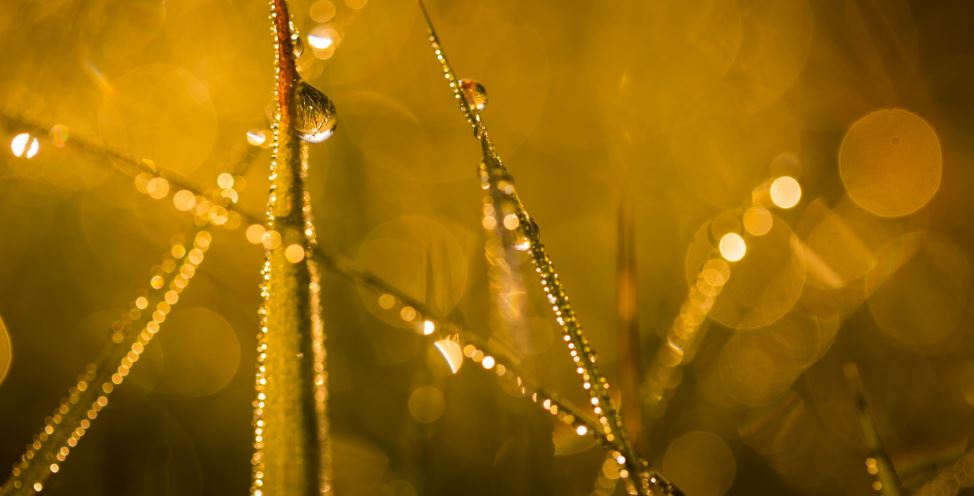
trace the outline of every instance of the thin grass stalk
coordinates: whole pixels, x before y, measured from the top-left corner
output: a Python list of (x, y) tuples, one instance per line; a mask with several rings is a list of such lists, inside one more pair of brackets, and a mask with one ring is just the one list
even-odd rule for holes
[(486, 127), (480, 115), (465, 98), (456, 75), (445, 54), (425, 5), (419, 1), (429, 33), (429, 39), (436, 59), (462, 113), (472, 128), (475, 136), (480, 142), (483, 156), (482, 171), (486, 171), (488, 187), (498, 190), (500, 195), (504, 195), (518, 221), (511, 230), (518, 229), (530, 245), (529, 251), (537, 273), (554, 311), (555, 319), (561, 328), (582, 381), (583, 388), (588, 392), (594, 412), (598, 416), (602, 430), (610, 442), (618, 440), (626, 465), (628, 478), (638, 494), (678, 494), (679, 490), (636, 454), (628, 438), (620, 416), (608, 394), (608, 383), (597, 367), (595, 354), (584, 335), (546, 249), (541, 240), (539, 227), (527, 212), (515, 190), (513, 177), (504, 165), (490, 139)]
[(866, 399), (864, 387), (857, 367), (854, 362), (848, 362), (844, 367), (845, 378), (854, 399), (857, 413), (868, 451), (866, 462), (867, 470), (874, 478), (873, 489), (877, 491), (884, 496), (901, 496), (903, 492), (902, 485), (892, 462), (884, 448)]
[(110, 395), (124, 380), (160, 329), (170, 311), (197, 271), (213, 239), (207, 230), (196, 228), (189, 234), (193, 246), (188, 250), (181, 244), (175, 245), (167, 254), (158, 273), (153, 274), (147, 295), (136, 299), (126, 314), (112, 325), (111, 341), (96, 361), (88, 365), (51, 415), (45, 419), (44, 425), (13, 468), (10, 476), (0, 489), (0, 495), (29, 495), (41, 492), (48, 478), (57, 471), (108, 403)]
[[(304, 495), (332, 495), (329, 434), (326, 408), (327, 392), (325, 364), (324, 334), (320, 312), (320, 285), (316, 263), (305, 254), (314, 252), (315, 243), (308, 196), (305, 186), (307, 171), (307, 144), (299, 139), (294, 127), (297, 110), (293, 100), (300, 80), (295, 66), (290, 17), (285, 0), (271, 0), (271, 19), (275, 53), (275, 82), (276, 108), (273, 125), (273, 155), (270, 168), (266, 229), (280, 234), (280, 242), (266, 249), (261, 288), (263, 301), (259, 312), (258, 357), (255, 381), (254, 420), (254, 445), (251, 492), (253, 496)], [(300, 247), (300, 260), (286, 252), (293, 246)]]

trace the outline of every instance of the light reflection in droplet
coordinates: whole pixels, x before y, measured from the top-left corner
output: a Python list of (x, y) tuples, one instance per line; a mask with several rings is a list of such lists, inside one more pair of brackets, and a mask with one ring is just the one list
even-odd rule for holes
[(246, 133), (246, 137), (247, 141), (250, 145), (257, 146), (261, 146), (265, 144), (267, 137), (265, 131), (261, 130), (251, 130)]
[(459, 344), (455, 341), (451, 339), (442, 339), (435, 342), (434, 345), (448, 365), (452, 373), (457, 373), (463, 365), (463, 352)]

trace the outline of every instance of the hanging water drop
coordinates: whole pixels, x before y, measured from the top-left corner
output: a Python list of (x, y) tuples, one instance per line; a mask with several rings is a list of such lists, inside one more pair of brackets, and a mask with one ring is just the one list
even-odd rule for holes
[(304, 46), (303, 39), (299, 36), (295, 34), (292, 38), (292, 52), (295, 58), (300, 58), (304, 51)]
[(472, 109), (478, 112), (483, 110), (487, 104), (487, 92), (485, 87), (477, 81), (472, 79), (460, 79), (460, 88), (467, 103)]
[(317, 89), (302, 81), (296, 87), (294, 97), (294, 121), (293, 126), (298, 135), (302, 140), (312, 143), (318, 143), (326, 140), (333, 134), (337, 124), (337, 116), (335, 106), (327, 96)]

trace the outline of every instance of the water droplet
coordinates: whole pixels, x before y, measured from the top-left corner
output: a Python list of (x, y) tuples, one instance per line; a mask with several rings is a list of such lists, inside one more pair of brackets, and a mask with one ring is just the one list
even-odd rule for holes
[(295, 107), (293, 127), (302, 140), (312, 143), (318, 143), (326, 140), (333, 134), (337, 124), (337, 118), (335, 106), (327, 96), (317, 89), (302, 81), (298, 85), (295, 91), (294, 100)]
[(294, 36), (292, 39), (292, 49), (294, 57), (297, 58), (301, 57), (304, 51), (304, 44), (302, 38), (299, 36)]
[(487, 106), (487, 93), (486, 89), (482, 84), (475, 80), (469, 79), (460, 79), (460, 88), (469, 106), (476, 111), (481, 111)]

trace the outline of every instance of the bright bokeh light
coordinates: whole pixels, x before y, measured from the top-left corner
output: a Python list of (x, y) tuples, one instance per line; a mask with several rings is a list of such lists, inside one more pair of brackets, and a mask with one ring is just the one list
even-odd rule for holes
[(726, 260), (732, 262), (740, 261), (745, 256), (747, 247), (743, 238), (738, 233), (727, 233), (719, 240), (719, 250), (722, 257)]
[(11, 142), (11, 149), (14, 155), (15, 156), (29, 159), (34, 157), (39, 152), (39, 141), (28, 133), (20, 133), (13, 138)]
[(429, 320), (425, 320), (423, 326), (423, 334), (427, 336), (432, 335), (435, 331), (435, 323)]
[(801, 197), (801, 187), (797, 180), (789, 176), (782, 176), (775, 179), (772, 183), (770, 189), (770, 193), (772, 201), (777, 207), (784, 209), (789, 209), (797, 205)]
[(488, 369), (488, 370), (494, 367), (495, 363), (495, 359), (491, 356), (488, 355), (483, 358), (482, 365), (484, 369)]

